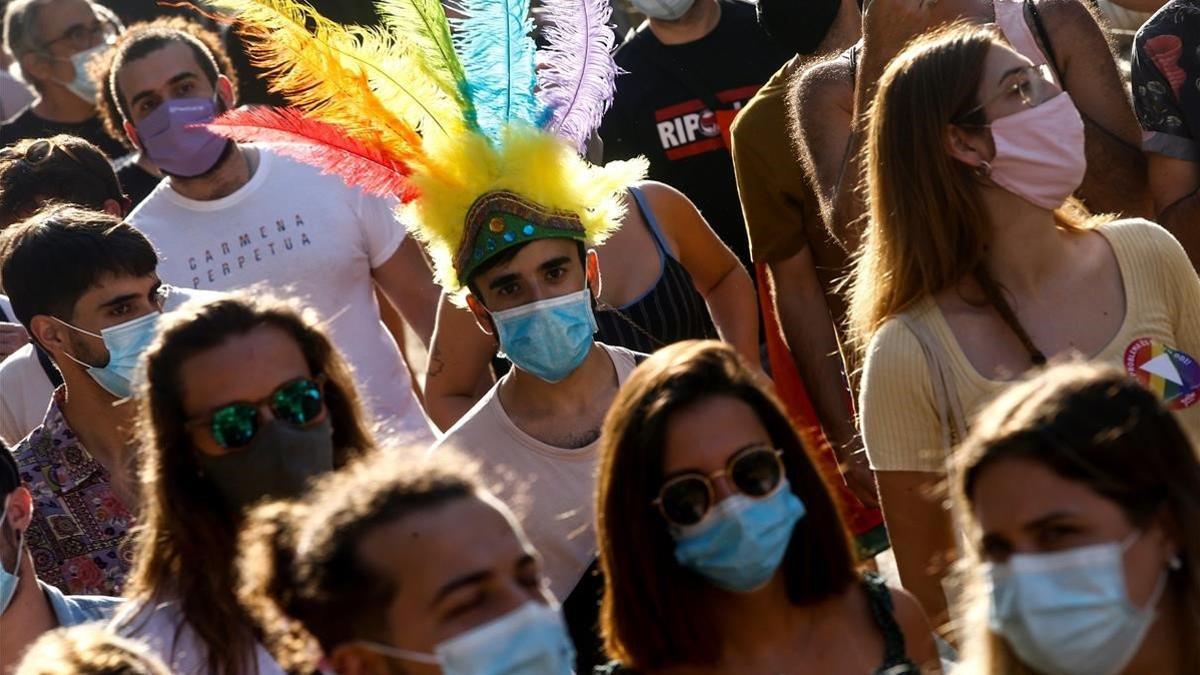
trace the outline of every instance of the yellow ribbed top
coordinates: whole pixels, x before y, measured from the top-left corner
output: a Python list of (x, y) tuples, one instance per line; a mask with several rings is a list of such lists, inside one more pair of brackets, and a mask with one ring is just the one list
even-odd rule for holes
[[(942, 432), (927, 363), (915, 334), (899, 319), (891, 318), (879, 329), (868, 346), (860, 397), (861, 426), (871, 466), (877, 470), (945, 472), (945, 458)], [(1092, 359), (1125, 368), (1124, 359), (1129, 346), (1145, 337), (1194, 357), (1200, 357), (1200, 280), (1180, 244), (1163, 228), (1142, 218), (1113, 221), (1097, 228), (1114, 250), (1125, 289), (1126, 316), (1116, 336)], [(910, 313), (911, 318), (927, 326), (968, 420), (1005, 388), (1008, 382), (986, 378), (968, 361), (936, 303), (926, 297)], [(1200, 403), (1177, 412), (1177, 417), (1193, 442), (1200, 440)]]

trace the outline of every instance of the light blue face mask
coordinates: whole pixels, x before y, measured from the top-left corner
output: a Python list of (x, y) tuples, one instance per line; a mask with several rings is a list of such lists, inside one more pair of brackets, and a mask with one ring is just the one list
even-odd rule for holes
[(530, 601), (515, 611), (437, 645), (434, 654), (412, 651), (372, 642), (359, 642), (367, 649), (392, 658), (440, 666), (444, 675), (572, 675), (574, 667), (575, 652), (559, 610), (542, 603)]
[(983, 570), (991, 585), (991, 628), (1003, 637), (1022, 661), (1044, 675), (1113, 675), (1122, 671), (1137, 652), (1156, 615), (1156, 607), (1165, 589), (1168, 575), (1165, 569), (1146, 607), (1134, 607), (1126, 592), (1123, 553), (1141, 534), (1136, 533), (1124, 541), (1083, 547), (1055, 553), (1014, 555), (1008, 562), (988, 564)]
[[(6, 610), (14, 597), (19, 583), (19, 572), (22, 559), (24, 553), (25, 533), (21, 532), (19, 536), (17, 550), (12, 573), (5, 570), (0, 560), (0, 615)], [(6, 498), (4, 509), (0, 513), (0, 530), (2, 530), (6, 521), (9, 502)]]
[(108, 363), (102, 367), (93, 366), (69, 354), (68, 358), (85, 367), (89, 375), (104, 389), (119, 399), (129, 398), (132, 394), (134, 377), (137, 372), (140, 357), (146, 351), (157, 335), (162, 315), (159, 311), (154, 311), (144, 316), (118, 325), (103, 329), (100, 334), (89, 332), (57, 319), (62, 324), (76, 331), (102, 340), (109, 354)]
[(592, 309), (590, 290), (585, 287), (582, 291), (520, 306), (512, 309), (493, 312), (492, 317), (498, 336), (501, 353), (520, 369), (550, 383), (559, 382), (576, 370), (586, 358), (593, 344), (597, 325)]
[(736, 592), (751, 592), (764, 586), (771, 580), (782, 561), (788, 547), (794, 527), (806, 512), (804, 503), (793, 493), (786, 478), (772, 494), (762, 498), (755, 498), (740, 494), (735, 494), (717, 503), (701, 522), (691, 526), (671, 528), (676, 543), (675, 556), (678, 563), (698, 573), (719, 587)]

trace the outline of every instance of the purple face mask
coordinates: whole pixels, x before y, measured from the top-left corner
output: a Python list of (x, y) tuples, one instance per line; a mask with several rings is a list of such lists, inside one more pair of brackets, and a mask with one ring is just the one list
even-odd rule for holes
[(212, 133), (202, 125), (213, 120), (217, 112), (215, 99), (195, 98), (166, 100), (145, 118), (135, 125), (140, 142), (149, 159), (165, 173), (173, 176), (186, 177), (198, 176), (212, 169), (222, 155), (229, 140)]

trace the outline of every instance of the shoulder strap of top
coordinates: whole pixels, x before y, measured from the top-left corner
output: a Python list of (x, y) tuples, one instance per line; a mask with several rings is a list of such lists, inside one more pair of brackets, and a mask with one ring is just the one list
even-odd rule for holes
[(912, 333), (916, 339), (926, 360), (942, 435), (943, 450), (948, 458), (957, 443), (965, 439), (966, 420), (957, 391), (952, 374), (947, 371), (942, 358), (942, 351), (926, 319), (915, 315), (915, 310), (910, 310), (897, 316)]
[(1024, 5), (1028, 10), (1032, 18), (1050, 65), (1060, 85), (1065, 81), (1062, 74), (1059, 69), (1057, 58), (1047, 30), (1037, 8), (1036, 3), (1032, 0), (1025, 0)]
[(885, 665), (907, 662), (906, 642), (902, 631), (894, 616), (894, 604), (890, 591), (881, 577), (873, 572), (866, 572), (863, 577), (863, 585), (868, 597), (872, 615), (884, 638), (885, 654)]
[(629, 190), (634, 197), (640, 212), (655, 240), (661, 253), (675, 257), (670, 248), (667, 244), (659, 226), (658, 222), (641, 188), (632, 185)]
[[(1036, 65), (1051, 63), (1055, 76), (1061, 85), (1061, 79), (1052, 58), (1048, 59), (1039, 46), (1025, 18), (1026, 8), (1033, 5), (1029, 0), (993, 0), (995, 23), (1011, 46), (1018, 52), (1028, 58)], [(1036, 21), (1040, 27), (1040, 19)], [(1032, 16), (1037, 17), (1036, 12)]]

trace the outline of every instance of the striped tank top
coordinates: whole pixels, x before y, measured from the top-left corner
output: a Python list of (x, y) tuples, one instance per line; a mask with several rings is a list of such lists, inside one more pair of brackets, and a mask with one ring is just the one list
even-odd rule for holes
[(715, 339), (717, 334), (703, 298), (696, 289), (689, 273), (671, 253), (662, 235), (656, 219), (640, 189), (629, 188), (653, 238), (659, 256), (661, 271), (658, 281), (640, 297), (629, 304), (616, 308), (601, 303), (596, 313), (596, 320), (599, 328), (596, 339), (606, 344), (621, 346), (637, 352), (649, 353), (672, 343), (689, 339)]

